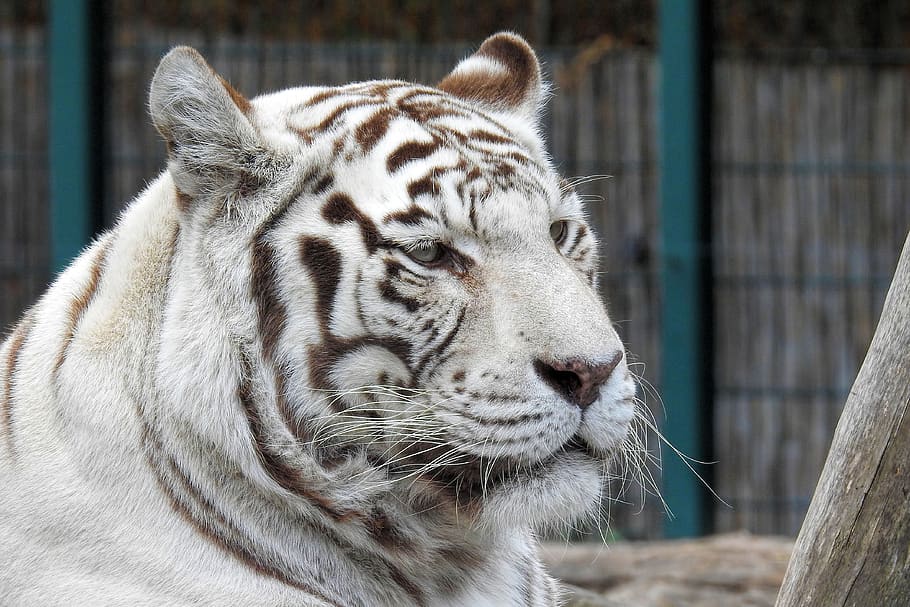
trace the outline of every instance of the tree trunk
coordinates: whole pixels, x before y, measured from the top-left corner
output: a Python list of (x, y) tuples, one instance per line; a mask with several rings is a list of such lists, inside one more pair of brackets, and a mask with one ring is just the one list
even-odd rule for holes
[(792, 555), (776, 607), (809, 606), (910, 607), (910, 241), (908, 237), (890, 288), (878, 326), (864, 362), (856, 379), (837, 427), (827, 460)]

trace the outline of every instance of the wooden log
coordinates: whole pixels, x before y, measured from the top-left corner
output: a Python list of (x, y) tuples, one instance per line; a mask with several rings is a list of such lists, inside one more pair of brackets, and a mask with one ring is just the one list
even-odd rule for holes
[(545, 543), (541, 549), (541, 555), (550, 572), (573, 591), (568, 597), (584, 597), (588, 602), (570, 602), (565, 606), (598, 605), (590, 596), (573, 589), (580, 587), (597, 594), (617, 606), (632, 607), (666, 607), (670, 606), (703, 607), (771, 607), (778, 593), (793, 543), (789, 538), (750, 535), (745, 532), (685, 540), (634, 542), (620, 542), (606, 546), (597, 542), (571, 544)]
[(910, 240), (908, 236), (884, 305), (878, 327), (840, 419), (821, 477), (794, 549), (776, 607), (847, 606), (905, 607), (910, 604)]

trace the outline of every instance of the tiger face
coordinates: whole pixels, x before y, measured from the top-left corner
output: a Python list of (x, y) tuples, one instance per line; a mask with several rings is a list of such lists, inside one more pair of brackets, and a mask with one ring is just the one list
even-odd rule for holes
[[(634, 414), (635, 386), (620, 342), (596, 289), (596, 242), (575, 193), (553, 170), (538, 132), (537, 113), (545, 94), (535, 53), (519, 37), (503, 34), (491, 38), (434, 88), (383, 80), (334, 88), (292, 89), (247, 100), (216, 76), (193, 50), (177, 49), (164, 59), (152, 84), (151, 113), (169, 148), (169, 165), (182, 215), (179, 249), (186, 252), (188, 271), (203, 266), (224, 280), (217, 299), (237, 347), (243, 380), (236, 391), (265, 480), (297, 494), (304, 492), (302, 462), (315, 462), (322, 475), (352, 474), (408, 492), (451, 497), (476, 523), (516, 526), (564, 521), (591, 512), (601, 494), (607, 462), (623, 444)], [(171, 300), (172, 317), (188, 321), (201, 293), (188, 292)], [(177, 345), (162, 361), (178, 361), (185, 356)]]

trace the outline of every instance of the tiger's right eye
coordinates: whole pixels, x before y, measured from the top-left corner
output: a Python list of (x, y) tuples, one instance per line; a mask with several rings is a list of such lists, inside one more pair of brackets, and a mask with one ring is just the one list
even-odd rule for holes
[(441, 261), (446, 253), (446, 249), (441, 245), (437, 243), (426, 243), (404, 251), (413, 260), (424, 265), (432, 265)]

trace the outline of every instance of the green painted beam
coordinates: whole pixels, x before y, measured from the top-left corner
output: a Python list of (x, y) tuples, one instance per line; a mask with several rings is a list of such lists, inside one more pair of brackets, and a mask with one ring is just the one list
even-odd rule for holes
[[(710, 455), (711, 392), (708, 388), (711, 364), (710, 315), (711, 297), (706, 291), (708, 273), (709, 153), (706, 105), (709, 101), (709, 76), (702, 43), (703, 12), (699, 0), (660, 0), (659, 59), (660, 63), (659, 106), (661, 228), (662, 338), (663, 349), (661, 392), (666, 412), (665, 437), (686, 456), (704, 461)], [(686, 537), (705, 534), (709, 527), (708, 502), (705, 487), (677, 454), (664, 446), (662, 460), (663, 495), (674, 516), (666, 521), (664, 530), (666, 537)]]
[(55, 273), (64, 269), (90, 240), (94, 232), (95, 202), (92, 161), (93, 145), (92, 110), (91, 71), (92, 25), (91, 0), (49, 0), (49, 115), (51, 270)]

